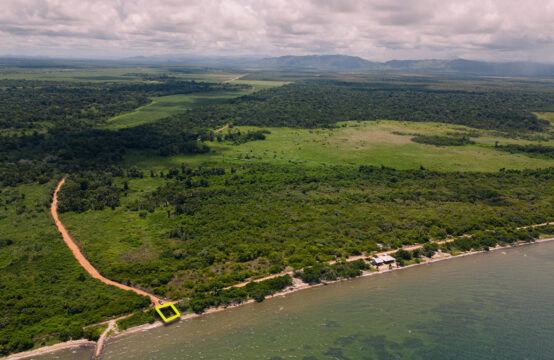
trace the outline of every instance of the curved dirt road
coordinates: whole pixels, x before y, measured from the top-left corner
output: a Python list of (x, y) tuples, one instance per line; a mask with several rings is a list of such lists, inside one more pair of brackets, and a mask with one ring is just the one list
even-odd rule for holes
[(157, 305), (162, 299), (152, 294), (150, 294), (142, 290), (118, 283), (102, 276), (83, 255), (78, 247), (73, 240), (64, 226), (59, 219), (57, 210), (58, 200), (58, 193), (65, 182), (66, 177), (64, 177), (58, 184), (53, 196), (51, 207), (51, 214), (58, 229), (62, 235), (64, 241), (71, 250), (74, 256), (80, 264), (90, 275), (106, 284), (118, 287), (124, 290), (129, 290), (141, 295), (149, 297), (153, 304)]

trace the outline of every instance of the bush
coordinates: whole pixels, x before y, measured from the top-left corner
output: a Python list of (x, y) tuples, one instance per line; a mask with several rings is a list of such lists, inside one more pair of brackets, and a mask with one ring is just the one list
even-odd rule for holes
[(320, 263), (297, 272), (296, 276), (300, 277), (303, 281), (309, 284), (316, 284), (323, 280), (332, 281), (341, 278), (350, 278), (360, 276), (363, 270), (367, 270), (371, 267), (364, 261), (360, 259), (352, 262), (336, 263), (331, 265), (327, 265)]
[(399, 249), (398, 251), (392, 254), (392, 256), (396, 258), (398, 261), (399, 259), (406, 260), (411, 260), (412, 258), (412, 253), (403, 249)]
[(120, 331), (122, 331), (132, 327), (148, 323), (152, 323), (157, 320), (156, 313), (154, 309), (150, 309), (146, 311), (139, 311), (135, 313), (129, 317), (117, 321), (117, 324)]
[(98, 340), (107, 327), (107, 325), (101, 325), (99, 326), (95, 326), (86, 328), (83, 332), (83, 337), (89, 340), (94, 341), (98, 341)]

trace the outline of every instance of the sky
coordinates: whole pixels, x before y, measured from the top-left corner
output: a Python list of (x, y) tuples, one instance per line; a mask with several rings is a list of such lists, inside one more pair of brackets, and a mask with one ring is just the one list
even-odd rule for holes
[(554, 0), (273, 0), (0, 0), (0, 55), (100, 58), (113, 58), (133, 56), (172, 55), (244, 56), (251, 57), (320, 54), (342, 54), (358, 56), (373, 61), (383, 61), (394, 59), (462, 58), (495, 61), (511, 61), (518, 60), (554, 63)]

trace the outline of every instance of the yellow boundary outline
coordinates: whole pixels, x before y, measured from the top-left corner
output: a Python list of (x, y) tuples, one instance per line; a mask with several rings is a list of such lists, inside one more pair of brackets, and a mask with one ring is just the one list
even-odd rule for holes
[[(167, 303), (167, 304), (156, 306), (155, 309), (165, 323), (171, 322), (172, 321), (180, 317), (181, 314), (173, 304), (174, 303)], [(165, 316), (161, 310), (162, 309), (167, 308), (167, 306), (171, 308), (175, 314), (167, 318)]]

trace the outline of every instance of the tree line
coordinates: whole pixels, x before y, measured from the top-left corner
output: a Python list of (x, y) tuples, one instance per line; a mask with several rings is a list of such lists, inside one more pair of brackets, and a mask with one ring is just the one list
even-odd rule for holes
[(554, 94), (550, 92), (519, 91), (499, 90), (468, 91), (458, 90), (437, 90), (422, 86), (389, 86), (358, 82), (354, 83), (334, 81), (304, 81), (275, 88), (263, 90), (232, 100), (229, 104), (212, 105), (190, 110), (184, 116), (196, 123), (217, 126), (231, 122), (237, 125), (281, 126), (311, 128), (335, 126), (337, 122), (351, 120), (377, 120), (381, 119), (418, 122), (429, 121), (464, 125), (476, 128), (500, 130), (506, 132), (529, 131), (541, 131), (550, 125), (548, 121), (537, 118), (532, 112), (550, 107), (554, 101)]
[(543, 145), (539, 144), (529, 144), (523, 145), (517, 144), (513, 144), (499, 145), (498, 143), (493, 147), (497, 150), (503, 151), (511, 153), (520, 153), (532, 157), (536, 157), (550, 159), (554, 159), (554, 146)]
[(410, 139), (412, 141), (418, 143), (433, 145), (438, 146), (461, 146), (470, 144), (474, 144), (476, 143), (466, 136), (452, 136), (430, 135), (418, 135)]

